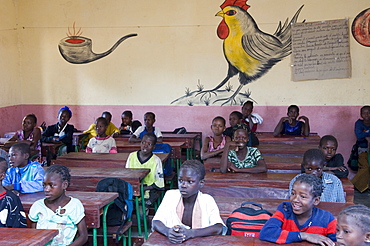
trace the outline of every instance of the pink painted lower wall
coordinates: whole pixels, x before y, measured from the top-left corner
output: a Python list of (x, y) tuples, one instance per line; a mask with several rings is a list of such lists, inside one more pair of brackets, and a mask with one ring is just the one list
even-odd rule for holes
[[(103, 111), (110, 111), (113, 116), (112, 122), (118, 127), (121, 122), (120, 115), (125, 110), (131, 110), (134, 114), (134, 119), (142, 120), (145, 112), (151, 111), (156, 114), (156, 125), (163, 131), (171, 131), (176, 128), (184, 126), (189, 131), (202, 131), (204, 136), (211, 134), (210, 126), (213, 118), (219, 115), (224, 117), (228, 120), (230, 112), (242, 109), (238, 106), (226, 106), (222, 107), (214, 106), (192, 106), (122, 106), (114, 105), (110, 106), (72, 105), (68, 105), (73, 112), (73, 116), (70, 121), (77, 129), (82, 130), (87, 129)], [(354, 128), (354, 123), (359, 117), (360, 106), (302, 106), (300, 109), (300, 115), (306, 115), (310, 120), (311, 132), (315, 132), (322, 136), (328, 134), (334, 135), (339, 140), (339, 145), (338, 152), (343, 154), (346, 160), (349, 156), (351, 148), (355, 141)], [(44, 121), (48, 125), (57, 123), (57, 114), (58, 110), (62, 105), (18, 105), (14, 106), (0, 108), (0, 113), (2, 120), (0, 131), (1, 137), (5, 132), (14, 131), (20, 129), (23, 116), (30, 113), (36, 114), (39, 124)], [(259, 113), (264, 119), (263, 124), (258, 127), (258, 131), (273, 131), (280, 118), (286, 115), (287, 107), (283, 106), (255, 106), (254, 111)]]

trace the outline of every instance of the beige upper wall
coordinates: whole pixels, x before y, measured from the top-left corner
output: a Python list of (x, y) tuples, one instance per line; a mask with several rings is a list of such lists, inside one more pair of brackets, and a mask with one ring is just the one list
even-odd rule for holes
[(1, 85), (0, 107), (8, 106), (18, 104), (21, 102), (22, 96), (20, 85), (20, 77), (19, 56), (18, 41), (17, 10), (17, 6), (16, 1), (6, 0), (1, 0), (0, 14), (1, 18), (0, 25), (0, 63)]
[[(222, 50), (222, 41), (216, 36), (216, 29), (222, 18), (214, 16), (223, 1), (207, 0), (162, 0), (154, 1), (140, 0), (132, 1), (124, 0), (52, 1), (21, 0), (17, 1), (6, 1), (14, 11), (4, 11), (4, 15), (15, 21), (18, 17), (18, 26), (11, 21), (8, 26), (16, 26), (18, 34), (18, 42), (13, 43), (17, 35), (10, 35), (12, 40), (6, 40), (5, 49), (0, 47), (1, 54), (13, 62), (7, 65), (11, 72), (6, 75), (22, 83), (22, 98), (17, 97), (12, 86), (7, 89), (16, 99), (8, 100), (14, 104), (33, 104), (128, 105), (168, 105), (173, 100), (183, 95), (186, 87), (195, 90), (199, 79), (206, 89), (213, 88), (226, 76), (227, 66)], [(350, 40), (352, 63), (352, 79), (345, 79), (293, 82), (290, 75), (290, 57), (277, 64), (263, 77), (243, 88), (252, 91), (252, 97), (261, 105), (285, 105), (293, 103), (300, 105), (357, 105), (368, 104), (370, 57), (370, 49), (359, 45), (350, 34)], [(291, 18), (301, 5), (305, 4), (298, 20), (312, 21), (347, 18), (351, 24), (353, 19), (361, 10), (369, 7), (368, 0), (355, 0), (350, 2), (342, 0), (312, 0), (308, 1), (294, 0), (248, 0), (251, 7), (248, 11), (255, 19), (262, 31), (274, 33), (279, 20), (284, 21), (287, 17)], [(109, 49), (120, 37), (130, 33), (138, 33), (138, 36), (125, 41), (109, 56), (88, 64), (76, 65), (66, 62), (59, 53), (58, 44), (74, 21), (78, 27), (82, 27), (83, 35), (93, 40), (93, 52), (100, 53)], [(18, 45), (20, 53), (20, 69), (17, 75), (15, 55), (18, 51)], [(232, 81), (234, 89), (239, 83), (236, 77)], [(14, 2), (19, 5), (19, 11), (17, 15)]]

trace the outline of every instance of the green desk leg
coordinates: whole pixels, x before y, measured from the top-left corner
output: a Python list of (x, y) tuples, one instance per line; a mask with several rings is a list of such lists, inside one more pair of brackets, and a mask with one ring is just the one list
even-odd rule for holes
[(138, 234), (140, 236), (142, 236), (141, 226), (140, 215), (139, 201), (137, 200), (139, 199), (136, 195), (135, 197), (135, 207), (137, 220)]
[(176, 159), (176, 173), (179, 174), (180, 167), (182, 163), (181, 164), (181, 159)]
[(96, 246), (98, 245), (97, 238), (97, 228), (93, 228), (93, 245)]
[(142, 206), (143, 221), (144, 229), (144, 236), (146, 240), (148, 237), (147, 220), (146, 215), (146, 211), (144, 195), (144, 188), (142, 184), (140, 187), (141, 196)]
[(188, 148), (186, 150), (186, 159), (189, 160), (191, 159), (191, 150), (192, 149)]
[(107, 229), (107, 224), (106, 217), (109, 206), (115, 202), (113, 201), (112, 201), (106, 205), (103, 209), (103, 234), (104, 246), (108, 246)]

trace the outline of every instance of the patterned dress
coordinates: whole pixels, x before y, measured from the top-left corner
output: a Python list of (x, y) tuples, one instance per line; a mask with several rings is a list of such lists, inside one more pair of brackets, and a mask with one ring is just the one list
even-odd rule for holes
[(257, 148), (251, 147), (247, 147), (248, 151), (246, 156), (243, 160), (239, 160), (237, 154), (234, 150), (230, 150), (228, 154), (228, 161), (232, 162), (237, 168), (249, 168), (257, 166), (257, 164), (258, 160), (263, 159), (260, 152)]

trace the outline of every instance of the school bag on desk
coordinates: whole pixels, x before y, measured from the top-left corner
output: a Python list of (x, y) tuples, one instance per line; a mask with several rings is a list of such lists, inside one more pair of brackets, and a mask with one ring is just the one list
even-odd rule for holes
[[(252, 237), (259, 237), (260, 231), (266, 222), (272, 215), (272, 213), (262, 208), (262, 204), (251, 202), (243, 202), (240, 208), (234, 210), (227, 220), (226, 223), (227, 229), (228, 227), (227, 235), (237, 236)], [(253, 205), (259, 207), (256, 209), (250, 206), (248, 207), (245, 205)]]

